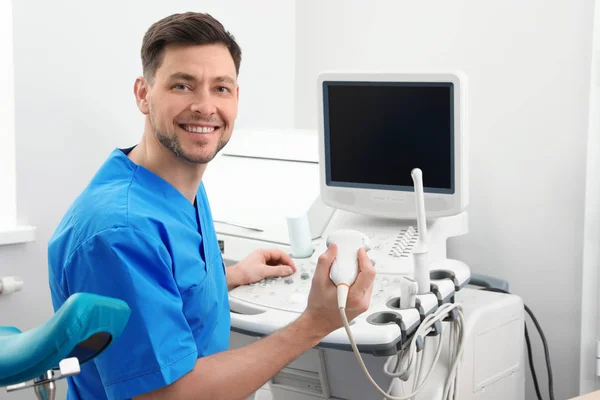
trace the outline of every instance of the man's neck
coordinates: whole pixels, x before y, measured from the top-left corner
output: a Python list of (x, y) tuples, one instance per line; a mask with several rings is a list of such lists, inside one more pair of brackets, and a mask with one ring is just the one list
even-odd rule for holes
[(198, 165), (192, 164), (180, 159), (174, 154), (159, 143), (153, 133), (146, 131), (143, 136), (141, 142), (127, 155), (133, 162), (146, 168), (168, 182), (178, 190), (193, 204), (202, 179), (206, 164)]

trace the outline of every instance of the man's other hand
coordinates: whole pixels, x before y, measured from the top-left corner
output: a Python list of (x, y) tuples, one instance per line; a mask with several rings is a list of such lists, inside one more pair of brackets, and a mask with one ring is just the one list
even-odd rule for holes
[(296, 267), (288, 254), (278, 249), (270, 249), (264, 250), (260, 249), (253, 252), (236, 264), (228, 268), (227, 279), (229, 288), (261, 281), (263, 279), (271, 277), (281, 277), (291, 275), (296, 271)]

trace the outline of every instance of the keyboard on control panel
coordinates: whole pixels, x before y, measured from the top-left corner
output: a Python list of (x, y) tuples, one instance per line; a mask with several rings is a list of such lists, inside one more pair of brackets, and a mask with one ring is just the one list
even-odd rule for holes
[[(412, 255), (411, 253), (418, 238), (418, 230), (412, 226), (408, 226), (394, 235), (366, 233), (370, 240), (370, 249), (368, 253), (370, 258), (378, 273), (407, 275), (412, 273), (413, 265)], [(310, 264), (313, 266), (317, 264), (318, 258), (326, 249), (324, 246), (319, 246), (310, 259)], [(306, 260), (294, 260), (298, 263), (306, 263)]]
[[(259, 282), (236, 288), (229, 293), (231, 297), (261, 307), (301, 313), (306, 307), (309, 293), (316, 266), (314, 265), (307, 266), (296, 263), (297, 271), (290, 276), (264, 279)], [(374, 308), (391, 298), (399, 296), (402, 274), (378, 274), (373, 285), (370, 308)]]
[[(418, 237), (418, 232), (414, 227), (410, 226), (393, 235), (369, 234), (371, 247), (368, 254), (377, 272), (373, 289), (370, 308), (374, 308), (390, 298), (399, 296), (401, 277), (412, 273), (413, 263), (411, 251)], [(319, 257), (326, 249), (322, 246), (317, 248), (312, 256), (306, 259), (293, 259), (298, 270), (292, 275), (287, 277), (269, 278), (256, 283), (237, 288), (230, 292), (230, 296), (257, 306), (301, 313), (306, 307), (312, 280)]]
[[(256, 283), (237, 288), (230, 293), (231, 296), (243, 301), (262, 307), (301, 313), (306, 307), (314, 270), (310, 272), (299, 272), (287, 277), (269, 278)], [(377, 275), (375, 279), (371, 300), (370, 307), (376, 307), (385, 301), (392, 297), (396, 297), (400, 295), (400, 282), (401, 276), (395, 275)]]

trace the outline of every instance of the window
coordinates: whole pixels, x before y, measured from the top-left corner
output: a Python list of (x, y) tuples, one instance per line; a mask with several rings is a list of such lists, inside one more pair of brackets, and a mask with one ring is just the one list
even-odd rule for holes
[(34, 240), (33, 237), (34, 228), (26, 226), (17, 226), (16, 207), (16, 171), (15, 148), (14, 82), (13, 28), (11, 0), (0, 0), (0, 53), (3, 57), (0, 57), (0, 245)]

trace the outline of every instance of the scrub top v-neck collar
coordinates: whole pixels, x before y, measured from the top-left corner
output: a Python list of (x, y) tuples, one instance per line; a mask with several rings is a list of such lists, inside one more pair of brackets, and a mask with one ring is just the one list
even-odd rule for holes
[(201, 255), (205, 261), (207, 272), (211, 273), (212, 263), (208, 261), (211, 260), (210, 256), (211, 256), (209, 248), (206, 238), (203, 236), (204, 228), (208, 222), (204, 220), (205, 213), (201, 212), (200, 211), (198, 200), (200, 198), (199, 194), (202, 187), (202, 183), (195, 198), (193, 205), (195, 212), (198, 230), (199, 234), (202, 238), (201, 246), (203, 253)]
[[(205, 227), (208, 222), (205, 219), (205, 213), (200, 211), (200, 207), (205, 207), (205, 204), (200, 204), (198, 200), (203, 198), (200, 194), (202, 191), (202, 183), (200, 186), (193, 204), (177, 189), (167, 181), (148, 169), (140, 165), (135, 163), (127, 156), (134, 147), (125, 150), (116, 149), (114, 153), (117, 160), (123, 162), (127, 167), (135, 172), (135, 178), (140, 184), (161, 197), (166, 207), (182, 217), (193, 221), (196, 225), (201, 237), (206, 230)], [(208, 261), (210, 256), (206, 240), (202, 240), (202, 248), (204, 257), (208, 269), (210, 266)]]

